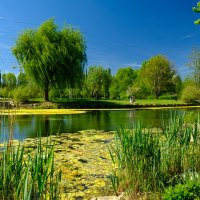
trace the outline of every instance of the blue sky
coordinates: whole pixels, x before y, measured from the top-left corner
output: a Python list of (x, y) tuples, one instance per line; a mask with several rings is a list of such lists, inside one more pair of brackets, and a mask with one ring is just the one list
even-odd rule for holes
[(96, 65), (100, 65), (107, 68), (110, 67), (113, 74), (115, 74), (118, 68), (130, 66), (136, 69), (140, 67), (142, 62), (158, 54), (166, 55), (168, 59), (173, 62), (178, 72), (183, 76), (189, 73), (187, 65), (189, 61), (188, 57), (191, 53), (193, 47), (200, 47), (200, 26), (193, 25), (194, 20), (200, 18), (200, 14), (194, 13), (191, 7), (196, 6), (197, 0), (103, 0), (37, 0), (20, 0), (16, 1), (10, 0), (0, 0), (0, 68), (2, 73), (13, 72), (17, 74), (19, 70), (12, 67), (18, 65), (10, 49), (15, 43), (17, 37), (24, 29), (31, 28), (36, 28), (48, 18), (55, 17), (55, 21), (60, 27), (65, 23), (70, 24), (76, 28), (79, 28), (84, 35), (87, 43), (87, 52), (88, 62), (87, 66)]

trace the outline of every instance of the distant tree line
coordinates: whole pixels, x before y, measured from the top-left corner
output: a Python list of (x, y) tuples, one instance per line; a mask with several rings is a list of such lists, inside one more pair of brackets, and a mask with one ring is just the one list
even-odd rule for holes
[[(89, 66), (79, 81), (79, 84), (74, 85), (74, 87), (67, 86), (65, 87), (52, 87), (49, 92), (49, 99), (64, 98), (82, 98), (105, 99), (126, 99), (134, 95), (135, 98), (144, 99), (154, 98), (157, 99), (177, 99), (181, 98), (187, 102), (193, 102), (200, 99), (200, 49), (194, 48), (190, 58), (190, 62), (188, 65), (193, 72), (182, 80), (180, 76), (176, 71), (172, 63), (163, 55), (158, 55), (151, 58), (143, 63), (140, 69), (134, 69), (131, 67), (119, 68), (115, 75), (112, 75), (111, 69), (100, 66)], [(0, 97), (10, 97), (20, 101), (26, 100), (37, 97), (42, 99), (43, 95), (43, 91), (36, 82), (29, 78), (29, 75), (21, 71), (17, 76), (13, 73), (1, 74), (1, 79)]]
[(37, 29), (27, 29), (18, 37), (15, 46), (11, 49), (19, 64), (20, 72), (17, 76), (12, 73), (5, 73), (0, 75), (0, 97), (8, 97), (13, 98), (18, 101), (26, 101), (32, 98), (38, 97), (39, 98), (43, 97), (45, 101), (57, 98), (82, 98), (105, 99), (126, 99), (132, 96), (136, 98), (145, 99), (151, 98), (160, 99), (176, 99), (181, 98), (186, 102), (193, 102), (200, 99), (200, 49), (194, 48), (190, 58), (190, 62), (188, 65), (192, 70), (191, 74), (183, 80), (177, 72), (172, 62), (164, 55), (156, 55), (143, 62), (140, 69), (134, 69), (128, 66), (124, 68), (119, 68), (115, 75), (113, 75), (110, 68), (106, 68), (102, 66), (91, 66), (85, 69), (87, 60), (86, 53), (86, 43), (82, 34), (79, 30), (75, 30), (71, 27), (65, 26), (61, 29), (55, 24), (54, 19), (50, 19), (45, 22)]

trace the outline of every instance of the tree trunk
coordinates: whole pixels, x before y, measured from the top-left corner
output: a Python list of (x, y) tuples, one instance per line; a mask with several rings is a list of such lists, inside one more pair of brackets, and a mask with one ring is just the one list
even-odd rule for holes
[(44, 92), (44, 101), (49, 101), (49, 96), (48, 95), (49, 91), (48, 87), (45, 87)]

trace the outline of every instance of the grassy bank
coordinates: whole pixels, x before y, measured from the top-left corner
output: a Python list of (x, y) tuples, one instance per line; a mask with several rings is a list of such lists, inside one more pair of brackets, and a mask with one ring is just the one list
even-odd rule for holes
[(61, 108), (68, 109), (115, 109), (120, 108), (118, 109), (133, 108), (141, 108), (162, 107), (170, 107), (183, 106), (194, 105), (192, 104), (187, 104), (180, 100), (176, 101), (177, 100), (141, 100), (137, 99), (134, 103), (130, 103), (128, 99), (126, 100), (104, 100), (84, 99), (65, 99), (61, 98), (59, 99), (53, 100), (50, 102), (43, 102), (42, 99), (34, 99), (30, 100), (27, 104), (23, 105), (17, 105), (20, 107), (43, 108), (41, 109), (48, 108), (56, 108), (63, 109)]

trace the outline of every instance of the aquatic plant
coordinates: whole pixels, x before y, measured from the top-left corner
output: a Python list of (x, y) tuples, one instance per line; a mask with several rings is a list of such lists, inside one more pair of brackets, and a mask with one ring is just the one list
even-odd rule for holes
[(136, 198), (140, 195), (150, 192), (157, 193), (162, 193), (165, 187), (184, 182), (184, 174), (189, 171), (192, 173), (200, 173), (200, 148), (199, 141), (200, 137), (198, 123), (190, 125), (184, 124), (183, 118), (177, 118), (175, 119), (171, 119), (168, 125), (163, 127), (162, 134), (160, 131), (153, 129), (144, 129), (138, 124), (132, 129), (118, 129), (115, 134), (115, 144), (109, 148), (114, 167), (113, 173), (110, 177), (113, 188), (116, 194), (123, 192), (126, 192), (129, 197)]
[(10, 200), (20, 199), (27, 200), (32, 199), (36, 199), (47, 200), (45, 199), (53, 200), (60, 199), (60, 189), (61, 173), (59, 170), (55, 170), (54, 165), (54, 145), (52, 145), (50, 141), (47, 140), (44, 150), (41, 144), (41, 139), (39, 139), (36, 148), (35, 152), (26, 154), (24, 145), (19, 144), (15, 147), (5, 142), (3, 149), (0, 153), (0, 200), (5, 200), (10, 199)]

